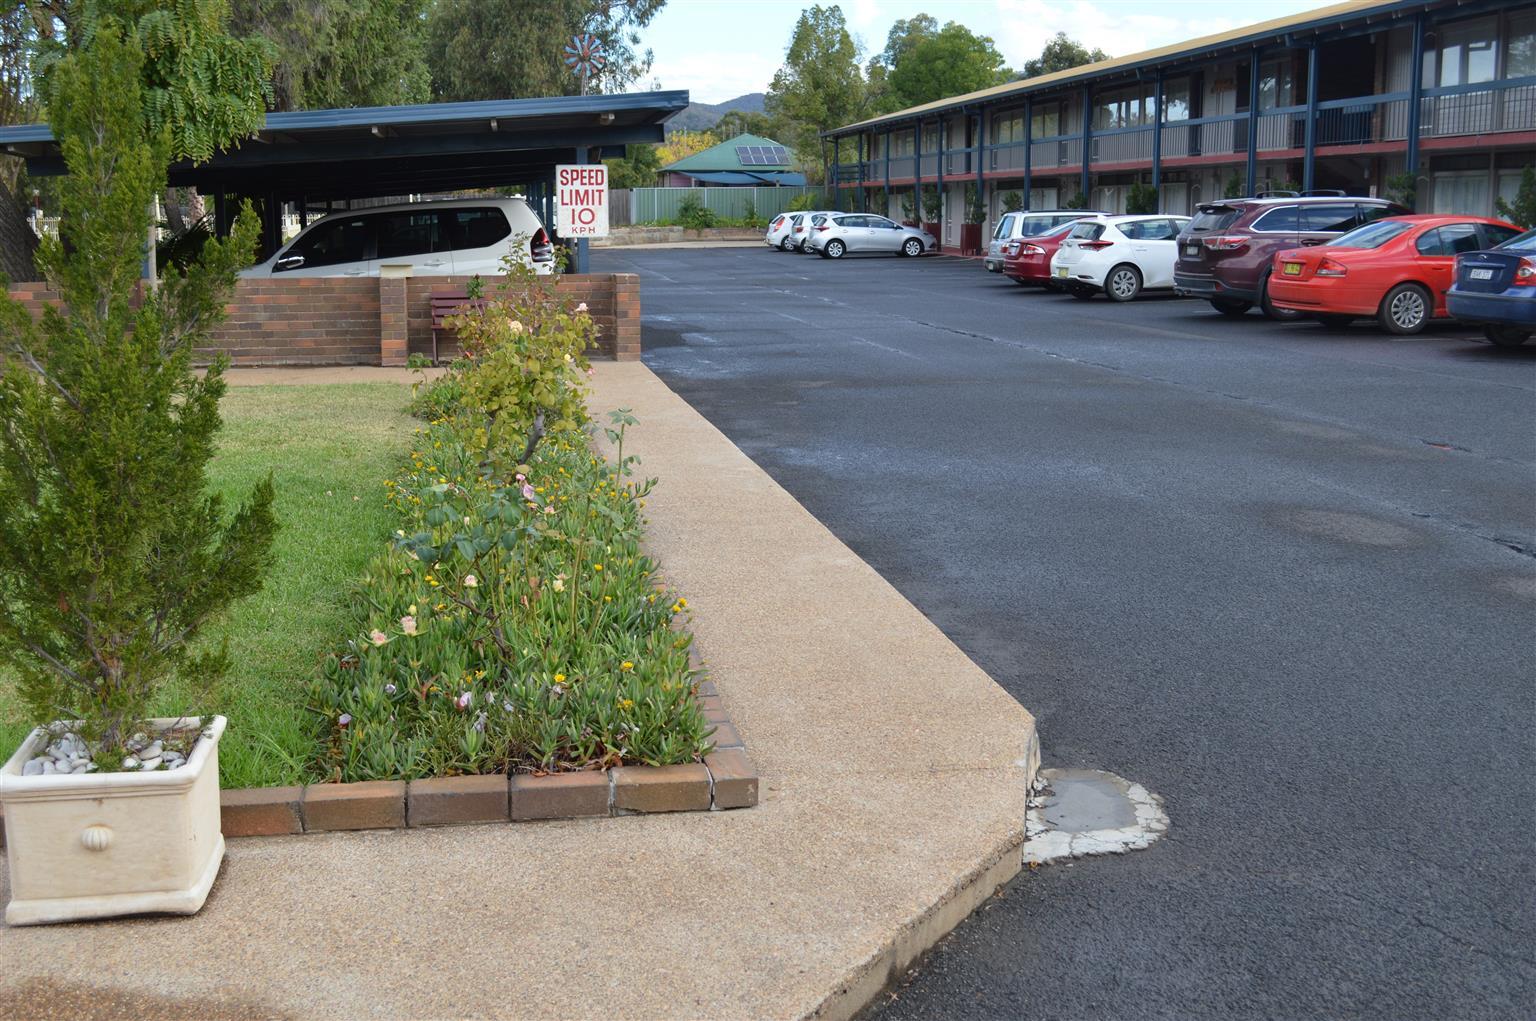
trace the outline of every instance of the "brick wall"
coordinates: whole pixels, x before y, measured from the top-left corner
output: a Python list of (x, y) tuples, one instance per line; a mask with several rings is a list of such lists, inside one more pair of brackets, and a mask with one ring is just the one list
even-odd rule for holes
[[(432, 344), (430, 295), (435, 291), (463, 292), (470, 277), (419, 277), (402, 280), (342, 277), (241, 280), (227, 309), (228, 317), (215, 332), (209, 346), (200, 353), (204, 360), (221, 350), (229, 355), (233, 364), (246, 366), (275, 365), (403, 364), (405, 350), (430, 355)], [(590, 274), (558, 278), (558, 294), (574, 303), (585, 301), (600, 330), (600, 348), (593, 357), (632, 360), (639, 359), (640, 315), (638, 278), (632, 274)], [(39, 282), (12, 285), (9, 293), (39, 315), (44, 303), (57, 303), (57, 294)], [(449, 334), (440, 345), (440, 354), (449, 357), (457, 350)], [(496, 278), (485, 278), (488, 291), (496, 285)], [(402, 323), (406, 344), (399, 343)], [(404, 316), (398, 311), (403, 292)], [(381, 311), (381, 292), (387, 298)]]
[[(556, 283), (558, 294), (573, 304), (585, 302), (599, 329), (599, 349), (593, 356), (621, 360), (639, 360), (639, 281), (635, 274), (585, 274), (559, 277)], [(435, 293), (463, 293), (472, 277), (466, 276), (413, 277), (407, 281), (407, 305), (409, 352), (431, 356), (432, 351), (431, 296)], [(439, 335), (438, 353), (440, 358), (451, 358), (458, 350), (451, 333)], [(486, 277), (484, 281), (487, 295), (494, 291), (500, 278)]]

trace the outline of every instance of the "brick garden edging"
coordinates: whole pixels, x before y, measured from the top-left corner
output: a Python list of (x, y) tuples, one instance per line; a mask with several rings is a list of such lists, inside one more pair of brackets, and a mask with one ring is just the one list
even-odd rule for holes
[(570, 773), (469, 775), (408, 781), (382, 781), (226, 790), (221, 793), (221, 827), (225, 838), (366, 829), (414, 828), (462, 824), (584, 818), (685, 811), (718, 811), (756, 806), (758, 798), (758, 776), (712, 682), (699, 685), (699, 702), (707, 720), (715, 725), (715, 749), (700, 763), (656, 767), (630, 766)]

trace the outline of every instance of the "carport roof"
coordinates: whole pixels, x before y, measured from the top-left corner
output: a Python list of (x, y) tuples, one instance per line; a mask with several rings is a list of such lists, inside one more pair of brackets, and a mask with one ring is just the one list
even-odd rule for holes
[[(271, 113), (256, 136), (202, 164), (179, 163), (170, 168), (169, 184), (196, 187), (207, 193), (221, 190), (241, 194), (317, 198), (363, 197), (501, 186), (551, 178), (555, 164), (576, 162), (577, 147), (588, 147), (590, 159), (620, 155), (623, 144), (664, 141), (664, 123), (689, 105), (688, 92), (681, 90), (646, 93), (538, 98)], [(25, 159), (30, 173), (47, 175), (64, 171), (59, 148), (47, 124), (0, 128), (0, 149)]]

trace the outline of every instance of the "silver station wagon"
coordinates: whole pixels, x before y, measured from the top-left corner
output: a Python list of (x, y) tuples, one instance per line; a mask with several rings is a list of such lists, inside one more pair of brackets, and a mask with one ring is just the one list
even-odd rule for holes
[(908, 227), (880, 215), (857, 213), (831, 213), (812, 227), (807, 249), (825, 258), (838, 259), (848, 254), (882, 254), (914, 257), (937, 248), (937, 240), (930, 234), (918, 228)]

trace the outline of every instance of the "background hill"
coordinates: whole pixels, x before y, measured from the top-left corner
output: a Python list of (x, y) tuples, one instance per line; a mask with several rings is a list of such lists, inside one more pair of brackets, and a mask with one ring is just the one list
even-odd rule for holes
[(724, 114), (731, 111), (740, 111), (746, 113), (763, 113), (765, 93), (755, 92), (740, 96), (718, 104), (692, 103), (681, 113), (668, 122), (666, 129), (670, 132), (677, 130), (703, 130), (713, 127)]

